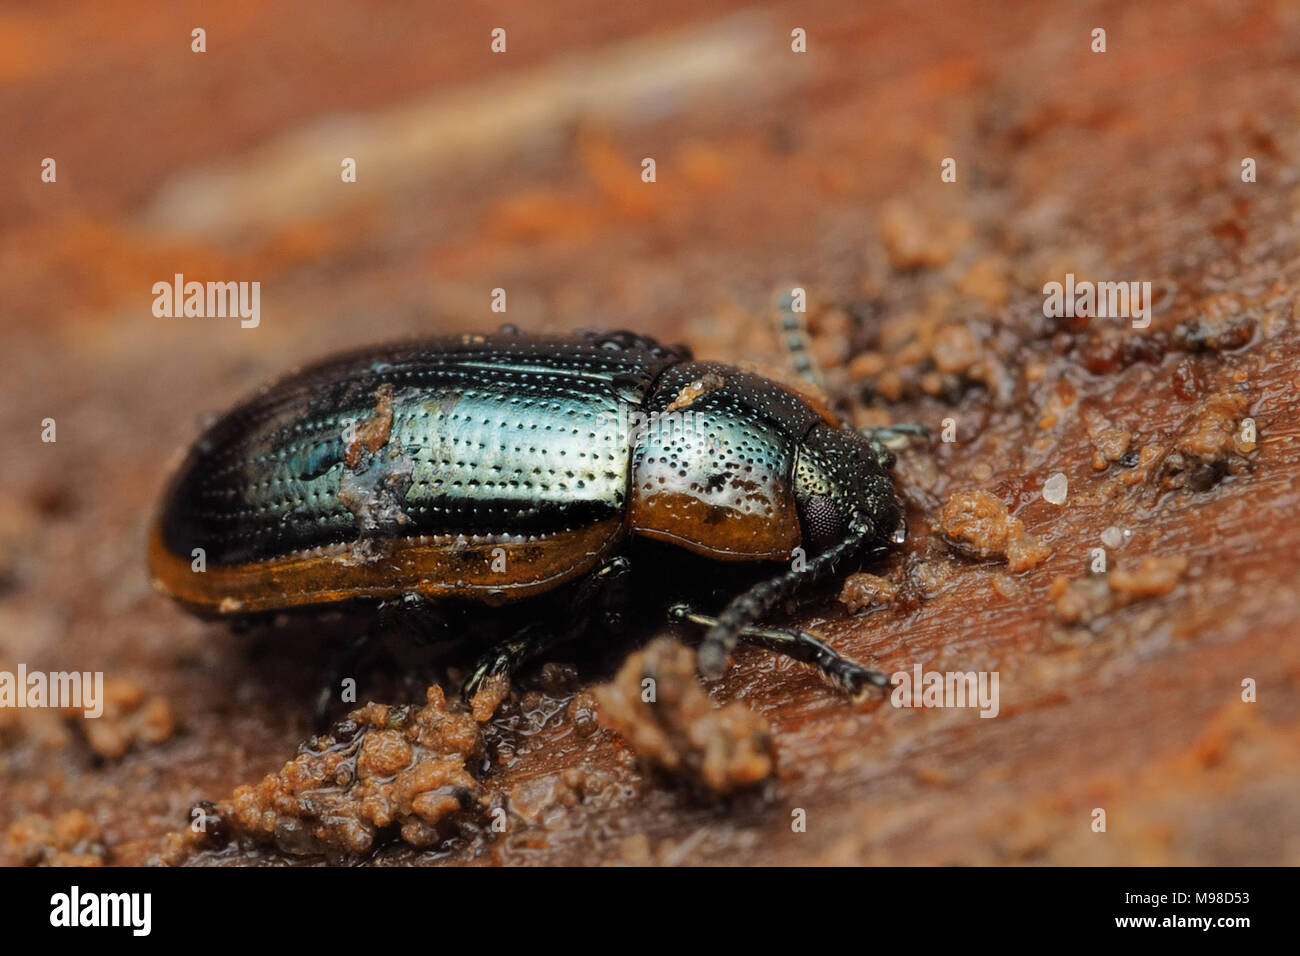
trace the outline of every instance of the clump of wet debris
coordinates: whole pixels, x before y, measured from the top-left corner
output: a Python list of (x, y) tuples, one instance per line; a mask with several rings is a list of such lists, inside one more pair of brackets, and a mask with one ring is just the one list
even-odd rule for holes
[[(1127, 488), (1148, 487), (1159, 493), (1182, 490), (1198, 493), (1209, 491), (1226, 478), (1248, 473), (1252, 467), (1258, 447), (1257, 425), (1250, 416), (1251, 398), (1246, 386), (1233, 385), (1201, 396), (1168, 436), (1147, 442), (1139, 448), (1128, 447), (1130, 435), (1128, 431), (1118, 431), (1124, 438), (1124, 449), (1119, 459), (1125, 467), (1098, 490), (1101, 498), (1112, 498)], [(1107, 457), (1094, 438), (1099, 453), (1094, 456), (1094, 467), (1100, 471), (1108, 465)]]
[(482, 788), (473, 771), (480, 763), (482, 752), (480, 728), (472, 714), (450, 709), (441, 688), (430, 685), (423, 708), (369, 703), (352, 711), (326, 735), (311, 738), (285, 766), (256, 784), (238, 787), (228, 799), (195, 807), (193, 825), (183, 833), (169, 835), (159, 859), (166, 864), (181, 864), (197, 853), (235, 844), (272, 846), (290, 856), (360, 857), (376, 846), (385, 835), (394, 834), (411, 846), (426, 848), (475, 830), (484, 808)]
[(1134, 568), (1114, 568), (1108, 574), (1072, 581), (1063, 574), (1055, 578), (1049, 591), (1056, 617), (1064, 624), (1088, 626), (1103, 616), (1135, 602), (1168, 594), (1176, 587), (1188, 568), (1187, 557), (1177, 556), (1147, 556)]
[(767, 721), (738, 701), (717, 708), (698, 680), (694, 651), (671, 638), (661, 636), (630, 657), (611, 682), (593, 689), (601, 724), (617, 732), (645, 765), (720, 795), (751, 787), (772, 777), (776, 767), (774, 743)]
[(310, 738), (281, 769), (217, 802), (202, 802), (192, 809), (191, 827), (166, 837), (156, 862), (174, 865), (267, 847), (289, 856), (356, 861), (394, 839), (420, 850), (449, 848), (454, 842), (488, 837), (491, 816), (502, 809), (527, 826), (554, 827), (558, 814), (582, 803), (606, 806), (618, 796), (607, 771), (580, 767), (512, 783), (503, 789), (492, 782), (491, 765), (511, 762), (530, 735), (556, 719), (571, 722), (575, 738), (587, 739), (605, 727), (619, 733), (639, 762), (711, 795), (727, 795), (769, 780), (776, 770), (774, 743), (767, 722), (739, 701), (717, 708), (698, 680), (694, 652), (671, 638), (660, 638), (629, 658), (611, 683), (578, 692), (576, 670), (550, 662), (539, 671), (540, 690), (516, 690), (506, 676), (485, 680), (471, 701), (450, 705), (438, 684), (427, 688), (424, 707), (368, 703), (352, 711), (326, 734)]

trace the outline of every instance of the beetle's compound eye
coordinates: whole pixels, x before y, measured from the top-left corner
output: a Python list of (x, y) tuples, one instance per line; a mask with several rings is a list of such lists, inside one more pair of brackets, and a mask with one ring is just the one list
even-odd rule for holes
[(844, 533), (844, 525), (838, 510), (831, 498), (825, 495), (815, 495), (806, 500), (801, 510), (804, 543), (815, 552), (820, 552), (840, 540)]

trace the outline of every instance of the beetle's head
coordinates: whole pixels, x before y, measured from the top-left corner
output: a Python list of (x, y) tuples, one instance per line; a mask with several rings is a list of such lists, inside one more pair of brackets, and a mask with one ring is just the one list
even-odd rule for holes
[(799, 444), (794, 473), (795, 496), (798, 506), (804, 546), (812, 553), (818, 553), (849, 537), (863, 537), (864, 543), (891, 540), (904, 531), (901, 506), (887, 469), (893, 464), (893, 456), (886, 448), (849, 429), (839, 429), (818, 422)]

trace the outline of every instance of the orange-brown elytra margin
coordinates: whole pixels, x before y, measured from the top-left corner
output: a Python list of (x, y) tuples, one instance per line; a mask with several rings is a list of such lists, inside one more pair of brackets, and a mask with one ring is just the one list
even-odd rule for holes
[[(167, 548), (157, 525), (150, 538), (150, 568), (156, 587), (191, 608), (209, 614), (230, 615), (334, 603), (356, 599), (384, 599), (415, 592), (427, 597), (459, 597), (489, 604), (508, 603), (548, 591), (593, 569), (617, 544), (623, 533), (623, 520), (617, 516), (592, 525), (523, 541), (509, 540), (509, 536), (468, 544), (456, 534), (379, 541), (377, 557), (356, 558), (350, 542), (327, 547), (322, 552), (231, 566), (209, 566), (204, 572), (194, 572), (190, 558), (176, 555)], [(497, 547), (505, 550), (505, 571), (493, 571), (494, 551)]]

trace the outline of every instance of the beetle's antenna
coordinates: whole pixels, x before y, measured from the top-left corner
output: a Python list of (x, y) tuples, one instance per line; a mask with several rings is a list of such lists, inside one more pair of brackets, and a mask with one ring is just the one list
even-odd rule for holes
[(830, 571), (838, 561), (860, 550), (869, 537), (867, 532), (861, 531), (844, 539), (826, 551), (807, 561), (801, 569), (792, 569), (774, 578), (758, 583), (731, 601), (718, 617), (716, 624), (707, 632), (699, 649), (697, 658), (700, 671), (707, 676), (717, 676), (725, 670), (728, 655), (734, 648), (744, 628), (754, 623), (774, 605), (789, 596), (800, 586)]
[(779, 328), (783, 342), (795, 371), (803, 378), (819, 388), (823, 386), (822, 377), (809, 348), (807, 330), (802, 314), (794, 311), (794, 301), (793, 292), (782, 295), (778, 303), (779, 317)]

